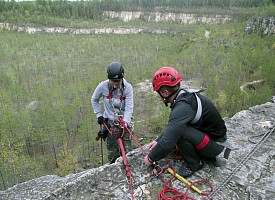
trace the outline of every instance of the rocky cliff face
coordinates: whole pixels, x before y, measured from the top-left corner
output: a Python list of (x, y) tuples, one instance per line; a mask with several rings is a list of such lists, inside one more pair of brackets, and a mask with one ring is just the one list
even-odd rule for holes
[(275, 17), (261, 17), (257, 18), (253, 18), (248, 21), (245, 29), (245, 33), (248, 34), (259, 31), (258, 32), (263, 36), (268, 35), (274, 35), (275, 33)]
[[(202, 170), (195, 173), (192, 177), (188, 178), (189, 183), (199, 180), (206, 180), (212, 185), (216, 191), (210, 194), (212, 199), (275, 199), (275, 137), (274, 133), (275, 119), (275, 96), (273, 101), (260, 105), (252, 107), (247, 110), (242, 111), (230, 118), (225, 119), (228, 130), (228, 140), (234, 145), (228, 160), (224, 159), (223, 154), (219, 155), (222, 162), (222, 167), (215, 167), (211, 165), (205, 164)], [(0, 199), (3, 200), (41, 199), (46, 200), (64, 200), (81, 199), (85, 200), (98, 199), (130, 199), (131, 195), (129, 185), (121, 157), (113, 165), (107, 164), (98, 168), (90, 169), (82, 172), (61, 177), (54, 175), (50, 175), (42, 177), (20, 184), (14, 186), (4, 191), (0, 191)], [(157, 196), (163, 188), (163, 183), (157, 178), (153, 178), (149, 176), (152, 172), (152, 169), (148, 169), (143, 163), (143, 154), (140, 147), (127, 154), (127, 158), (133, 179), (133, 186), (135, 199), (157, 199)], [(185, 193), (187, 189), (186, 185), (174, 177), (170, 182), (171, 186)], [(208, 198), (191, 189), (188, 193), (188, 196), (196, 199)], [(202, 191), (209, 191), (208, 184), (200, 184), (195, 187)], [(165, 170), (161, 175), (164, 180), (168, 180), (173, 176)], [(181, 161), (177, 161), (170, 158), (169, 160), (175, 169), (181, 164)], [(163, 160), (159, 162), (159, 167), (167, 167), (167, 162)], [(146, 149), (146, 145), (141, 148)]]
[(103, 17), (108, 19), (112, 19), (121, 20), (125, 22), (134, 21), (134, 20), (150, 22), (167, 22), (184, 24), (203, 23), (211, 24), (218, 23), (223, 23), (232, 19), (229, 15), (207, 15), (191, 14), (179, 13), (163, 12), (165, 13), (157, 12), (131, 12), (123, 11), (119, 12), (111, 11), (106, 11), (103, 13)]
[[(156, 22), (165, 22), (183, 24), (192, 24), (196, 23), (211, 24), (224, 23), (233, 19), (229, 16), (215, 15), (201, 15), (178, 13), (162, 13), (154, 12), (150, 13), (136, 12), (127, 12), (123, 11), (119, 12), (107, 11), (102, 14), (105, 20), (111, 19), (120, 20), (126, 22), (137, 20), (137, 21)], [(182, 30), (167, 28), (168, 29), (160, 28), (136, 27), (115, 27), (93, 28), (78, 29), (74, 28), (54, 27), (43, 27), (41, 28), (25, 26), (19, 26), (15, 24), (7, 23), (0, 23), (0, 29), (13, 30), (21, 32), (25, 32), (30, 34), (41, 33), (63, 33), (75, 35), (82, 34), (88, 35), (95, 34), (137, 34), (141, 33), (164, 34), (184, 34), (186, 33)], [(248, 21), (244, 31), (246, 35), (255, 32), (259, 32), (262, 36), (275, 34), (275, 17), (260, 17), (258, 18), (253, 18)]]

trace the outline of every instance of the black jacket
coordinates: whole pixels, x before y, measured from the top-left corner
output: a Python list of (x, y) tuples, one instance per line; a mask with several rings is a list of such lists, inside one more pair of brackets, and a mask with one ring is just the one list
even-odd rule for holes
[(149, 153), (149, 157), (154, 161), (157, 161), (163, 158), (173, 151), (174, 148), (179, 140), (184, 134), (185, 130), (188, 125), (193, 127), (199, 130), (204, 133), (207, 133), (213, 140), (217, 140), (220, 138), (226, 138), (226, 128), (225, 123), (215, 105), (206, 97), (200, 94), (197, 94), (201, 100), (202, 106), (202, 115), (200, 119), (197, 123), (193, 124), (190, 123), (196, 115), (197, 107), (197, 101), (195, 95), (191, 93), (184, 93), (182, 94), (178, 94), (171, 106), (171, 111), (167, 127), (166, 128), (162, 135), (157, 138), (157, 144), (153, 150)]

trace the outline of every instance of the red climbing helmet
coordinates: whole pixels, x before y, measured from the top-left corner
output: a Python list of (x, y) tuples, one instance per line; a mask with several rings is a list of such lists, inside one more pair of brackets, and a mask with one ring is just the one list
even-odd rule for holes
[(161, 86), (165, 85), (169, 86), (173, 86), (177, 85), (181, 80), (182, 82), (182, 78), (181, 76), (178, 72), (178, 71), (171, 67), (167, 67), (162, 67), (158, 70), (155, 73), (152, 79), (153, 90), (156, 91), (158, 91), (159, 90)]

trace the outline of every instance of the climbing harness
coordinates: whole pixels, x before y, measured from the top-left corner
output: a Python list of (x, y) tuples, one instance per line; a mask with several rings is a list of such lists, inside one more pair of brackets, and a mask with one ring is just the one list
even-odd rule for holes
[(210, 200), (212, 196), (213, 197), (219, 192), (223, 189), (223, 188), (229, 181), (241, 168), (245, 163), (256, 151), (267, 139), (273, 132), (275, 128), (275, 126), (273, 126), (270, 131), (268, 131), (264, 134), (262, 136), (260, 140), (254, 146), (251, 150), (242, 160), (235, 168), (224, 180), (217, 188), (217, 189), (210, 193), (205, 200)]
[(197, 103), (197, 109), (196, 114), (194, 118), (191, 122), (191, 124), (196, 124), (194, 123), (198, 122), (201, 117), (202, 113), (202, 104), (200, 99), (197, 94), (198, 93), (203, 92), (206, 90), (203, 88), (199, 89), (201, 90), (189, 89), (184, 89), (180, 90), (179, 94), (178, 95), (185, 93), (191, 93), (195, 95)]
[(113, 103), (113, 93), (114, 89), (110, 84), (108, 85), (109, 89), (109, 96), (108, 94), (107, 99), (109, 99), (110, 105), (111, 105), (113, 109), (115, 114), (119, 111), (120, 112), (122, 108), (122, 101), (126, 99), (125, 98), (123, 95), (124, 95), (124, 83), (122, 79), (122, 81), (120, 91), (121, 95), (120, 96), (120, 105), (118, 109), (116, 109)]

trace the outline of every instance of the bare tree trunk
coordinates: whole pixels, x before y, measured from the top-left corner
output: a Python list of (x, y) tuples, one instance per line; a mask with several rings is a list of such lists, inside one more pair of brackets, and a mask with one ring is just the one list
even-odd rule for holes
[(0, 170), (0, 174), (3, 185), (4, 189), (6, 190), (7, 189), (5, 181), (3, 175), (1, 168)]
[(59, 167), (57, 159), (57, 155), (56, 150), (53, 139), (52, 140), (53, 144), (52, 142), (53, 145), (52, 145), (54, 153), (55, 160), (55, 164), (57, 168)]

